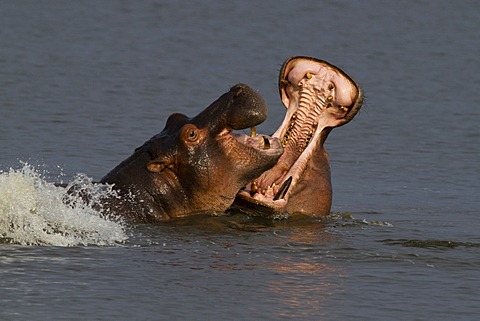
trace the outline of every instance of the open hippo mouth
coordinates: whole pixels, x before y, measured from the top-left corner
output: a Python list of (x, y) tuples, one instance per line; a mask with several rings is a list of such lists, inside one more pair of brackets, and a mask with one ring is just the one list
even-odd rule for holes
[[(219, 100), (222, 104), (214, 104), (206, 110), (195, 117), (192, 122), (198, 122), (200, 126), (209, 126), (212, 133), (221, 130), (218, 134), (219, 140), (224, 139), (223, 146), (228, 146), (227, 150), (235, 151), (235, 155), (230, 155), (237, 160), (238, 166), (246, 165), (245, 163), (252, 162), (256, 164), (255, 171), (258, 171), (257, 175), (274, 165), (283, 152), (283, 147), (278, 137), (266, 135), (257, 135), (255, 126), (259, 125), (264, 122), (268, 114), (268, 108), (261, 95), (247, 85), (243, 84), (237, 84), (231, 88), (229, 92), (223, 95)], [(235, 131), (250, 129), (251, 135), (236, 132)]]
[(361, 89), (351, 78), (338, 68), (324, 61), (307, 57), (293, 57), (283, 64), (279, 77), (279, 88), (281, 99), (286, 108), (287, 112), (282, 124), (272, 136), (278, 138), (284, 148), (284, 152), (274, 167), (268, 170), (241, 190), (237, 196), (238, 199), (280, 211), (285, 208), (291, 194), (295, 192), (295, 187), (302, 177), (314, 155), (321, 148), (331, 129), (347, 123), (354, 117), (361, 107), (363, 100), (363, 95)]
[(245, 134), (234, 133), (230, 133), (238, 142), (246, 147), (256, 151), (261, 154), (276, 156), (280, 156), (283, 151), (283, 146), (280, 141), (277, 137), (273, 137), (266, 135), (257, 135), (255, 127), (257, 124), (251, 127), (250, 127), (252, 134), (249, 136)]

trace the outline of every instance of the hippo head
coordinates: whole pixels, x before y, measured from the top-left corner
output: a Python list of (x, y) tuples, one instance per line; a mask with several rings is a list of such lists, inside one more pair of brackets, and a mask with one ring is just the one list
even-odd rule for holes
[(262, 97), (245, 84), (237, 84), (224, 94), (198, 115), (193, 118), (177, 113), (169, 117), (162, 132), (154, 136), (140, 147), (129, 157), (104, 177), (101, 182), (111, 184), (124, 195), (129, 195), (129, 201), (122, 200), (117, 209), (126, 215), (145, 222), (163, 221), (172, 218), (204, 212), (223, 212), (232, 204), (238, 191), (250, 181), (275, 164), (283, 152), (279, 139), (266, 136), (257, 136), (253, 137), (232, 132), (253, 127), (266, 120), (268, 109)]
[(348, 123), (357, 113), (362, 106), (363, 94), (359, 86), (346, 74), (338, 68), (324, 61), (308, 57), (294, 57), (287, 60), (281, 69), (279, 79), (279, 88), (281, 99), (287, 110), (284, 120), (273, 136), (281, 140), (285, 152), (274, 167), (268, 170), (249, 184), (238, 194), (235, 208), (249, 208), (250, 213), (257, 212), (261, 215), (289, 213), (302, 213), (320, 216), (329, 214), (332, 196), (328, 155), (323, 145), (331, 129)]

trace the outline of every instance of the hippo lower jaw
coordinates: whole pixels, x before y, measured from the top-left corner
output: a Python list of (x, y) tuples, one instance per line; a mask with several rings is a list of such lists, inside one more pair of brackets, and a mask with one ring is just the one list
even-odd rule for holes
[[(272, 136), (280, 140), (284, 149), (284, 153), (275, 166), (247, 185), (237, 196), (237, 200), (241, 203), (250, 203), (256, 206), (265, 207), (274, 212), (281, 212), (285, 210), (290, 198), (296, 191), (296, 187), (307, 171), (310, 180), (318, 174), (312, 174), (309, 164), (319, 153), (323, 153), (326, 165), (328, 168), (328, 158), (323, 148), (323, 144), (331, 129), (342, 125), (350, 121), (360, 109), (363, 101), (363, 93), (357, 84), (338, 68), (323, 61), (307, 57), (294, 57), (285, 62), (280, 73), (279, 88), (282, 101), (287, 109), (287, 113), (282, 124)], [(327, 180), (330, 187), (329, 168), (327, 174), (322, 179)], [(309, 182), (312, 186), (306, 187), (315, 189), (314, 182)], [(254, 210), (262, 212), (266, 208)]]

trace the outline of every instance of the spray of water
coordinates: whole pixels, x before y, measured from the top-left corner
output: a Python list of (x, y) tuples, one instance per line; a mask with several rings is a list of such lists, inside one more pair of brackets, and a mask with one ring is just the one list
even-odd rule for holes
[(108, 197), (116, 197), (115, 192), (110, 185), (94, 184), (90, 178), (84, 175), (78, 175), (64, 188), (48, 182), (32, 165), (24, 164), (22, 168), (5, 171), (0, 171), (0, 243), (12, 243), (26, 245), (83, 246), (91, 245), (108, 246), (121, 244), (127, 240), (126, 225), (120, 218), (110, 213), (100, 205), (99, 200)]

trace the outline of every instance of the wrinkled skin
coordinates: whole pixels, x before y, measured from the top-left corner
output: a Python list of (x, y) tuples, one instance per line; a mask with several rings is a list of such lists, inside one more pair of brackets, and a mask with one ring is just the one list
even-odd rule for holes
[(332, 192), (328, 152), (324, 149), (324, 142), (332, 129), (344, 125), (354, 117), (363, 104), (363, 94), (360, 88), (351, 78), (338, 68), (324, 61), (308, 57), (292, 57), (284, 63), (279, 75), (279, 88), (281, 99), (287, 110), (283, 123), (272, 136), (280, 139), (285, 151), (275, 166), (268, 170), (248, 184), (237, 196), (234, 207), (252, 214), (281, 217), (287, 214), (301, 213), (316, 216), (323, 216), (329, 214), (332, 201)]
[(261, 96), (246, 85), (238, 84), (225, 93), (202, 112), (192, 119), (178, 113), (170, 116), (163, 131), (135, 150), (133, 154), (101, 179), (101, 183), (114, 184), (114, 188), (122, 195), (121, 200), (111, 200), (109, 205), (113, 210), (137, 221), (153, 223), (204, 212), (223, 212), (233, 203), (236, 193), (250, 181), (275, 164), (283, 152), (279, 139), (263, 136), (251, 137), (241, 134), (236, 134), (231, 131), (257, 126), (267, 118), (267, 107)]

